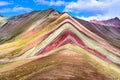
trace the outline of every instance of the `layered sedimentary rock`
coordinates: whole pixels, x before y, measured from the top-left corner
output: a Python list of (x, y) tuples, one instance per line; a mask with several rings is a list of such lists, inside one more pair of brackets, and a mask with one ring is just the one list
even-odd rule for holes
[(7, 25), (3, 25), (0, 29), (0, 34), (1, 32), (0, 37), (0, 44), (4, 43), (4, 42), (14, 38), (16, 36), (27, 30), (35, 28), (33, 29), (35, 29), (39, 28), (43, 25), (48, 23), (49, 22), (53, 19), (55, 19), (53, 18), (59, 14), (57, 11), (56, 11), (52, 9), (48, 9), (50, 10), (36, 11), (34, 11), (27, 14), (22, 14), (24, 15), (17, 16), (10, 18), (6, 24)]
[[(13, 31), (13, 37), (9, 38), (5, 38), (4, 41), (1, 41), (0, 50), (0, 79), (3, 80), (8, 80), (6, 79), (13, 80), (15, 79), (20, 80), (55, 80), (57, 79), (64, 80), (111, 80), (116, 79), (114, 80), (120, 79), (120, 53), (119, 46), (120, 48), (119, 39), (119, 30), (111, 28), (108, 29), (115, 30), (112, 32), (105, 29), (109, 26), (103, 26), (95, 24), (85, 21), (77, 19), (72, 18), (71, 16), (66, 13), (61, 14), (53, 9), (43, 11), (30, 13), (25, 16), (25, 15), (18, 16), (16, 19), (21, 21), (18, 24), (12, 22), (4, 26), (5, 30), (5, 31), (1, 29), (1, 34), (5, 35), (1, 37), (5, 37), (8, 35)], [(9, 29), (8, 26), (11, 27), (12, 23), (17, 25), (12, 28)], [(112, 42), (113, 37), (117, 37)], [(109, 37), (105, 35), (109, 33)], [(15, 17), (11, 19), (13, 21)], [(8, 30), (7, 34), (5, 32)], [(16, 33), (14, 31), (18, 30)], [(20, 28), (20, 33), (19, 31)], [(102, 33), (104, 32), (105, 34)]]

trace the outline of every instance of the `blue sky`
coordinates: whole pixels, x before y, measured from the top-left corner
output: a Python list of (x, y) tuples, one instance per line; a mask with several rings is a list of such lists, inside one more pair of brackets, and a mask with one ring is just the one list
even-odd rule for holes
[(0, 14), (1, 14), (8, 17), (14, 16), (25, 13), (35, 10), (42, 10), (50, 8), (53, 8), (61, 12), (68, 12), (70, 15), (80, 18), (87, 20), (97, 19), (101, 20), (102, 19), (107, 19), (111, 18), (118, 17), (120, 18), (120, 9), (119, 9), (120, 7), (119, 2), (120, 4), (120, 0), (0, 0)]

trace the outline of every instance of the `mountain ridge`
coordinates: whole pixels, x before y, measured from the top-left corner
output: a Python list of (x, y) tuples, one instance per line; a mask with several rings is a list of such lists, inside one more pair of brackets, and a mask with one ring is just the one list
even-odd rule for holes
[(90, 22), (97, 24), (102, 25), (113, 27), (115, 27), (119, 29), (120, 27), (120, 19), (118, 17), (114, 17), (116, 18), (112, 18), (107, 20), (91, 20)]

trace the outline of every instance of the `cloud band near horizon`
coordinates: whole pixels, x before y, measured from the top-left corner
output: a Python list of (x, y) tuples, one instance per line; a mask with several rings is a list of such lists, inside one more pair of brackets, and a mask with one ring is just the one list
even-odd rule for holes
[[(59, 12), (59, 10), (61, 7), (65, 7), (62, 10), (62, 11), (69, 12), (73, 14), (77, 14), (75, 15), (71, 15), (73, 16), (87, 20), (97, 19), (100, 20), (112, 18), (116, 17), (120, 17), (120, 8), (119, 10), (120, 4), (119, 6), (120, 0), (74, 0), (70, 1), (66, 0), (32, 0), (32, 2), (30, 2), (36, 6), (34, 8), (39, 5), (41, 8), (41, 6), (43, 7), (47, 6), (45, 7), (50, 7), (51, 9), (51, 7), (56, 9), (57, 6), (59, 8), (57, 8)], [(33, 7), (31, 6), (24, 7), (21, 5), (17, 7), (16, 7), (15, 3), (16, 4), (14, 0), (13, 1), (13, 3), (15, 6), (11, 8), (2, 8), (0, 12), (0, 13), (15, 12), (29, 12), (35, 9), (31, 8)], [(0, 1), (0, 6), (2, 6), (13, 5), (9, 2), (5, 1)], [(20, 0), (18, 1), (22, 1), (24, 0)], [(28, 1), (30, 4), (29, 0)]]

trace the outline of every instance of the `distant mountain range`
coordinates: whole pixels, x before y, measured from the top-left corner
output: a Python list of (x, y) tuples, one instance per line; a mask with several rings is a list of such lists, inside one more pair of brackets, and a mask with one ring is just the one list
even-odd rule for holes
[(17, 16), (12, 17), (8, 19), (1, 16), (0, 39), (0, 80), (119, 80), (120, 78), (120, 29), (119, 22), (120, 20), (117, 18), (112, 19), (103, 21), (91, 20), (93, 21), (87, 21), (70, 16), (68, 13), (61, 13), (56, 10), (52, 9), (46, 9), (48, 10), (35, 11)]
[(108, 26), (112, 26), (118, 28), (120, 28), (120, 19), (117, 17), (115, 17), (115, 18), (107, 20), (97, 21), (99, 20), (91, 20), (91, 22), (94, 22), (92, 23), (103, 25)]
[[(111, 26), (119, 28), (120, 26), (120, 19), (117, 17), (114, 18), (106, 20), (100, 20), (102, 21), (98, 20), (95, 19), (93, 20), (88, 21), (96, 24), (98, 24), (107, 26)], [(12, 18), (15, 19), (13, 18), (18, 18), (29, 15), (30, 14), (35, 13), (40, 11), (32, 11), (32, 12), (25, 14), (23, 14), (19, 16), (14, 16), (9, 19), (11, 20)], [(4, 23), (5, 21), (6, 23), (7, 18), (1, 15), (0, 16), (0, 24)], [(60, 15), (61, 13), (57, 11)], [(51, 9), (52, 9), (52, 8), (51, 7)], [(77, 19), (77, 18), (76, 17), (76, 19)]]

